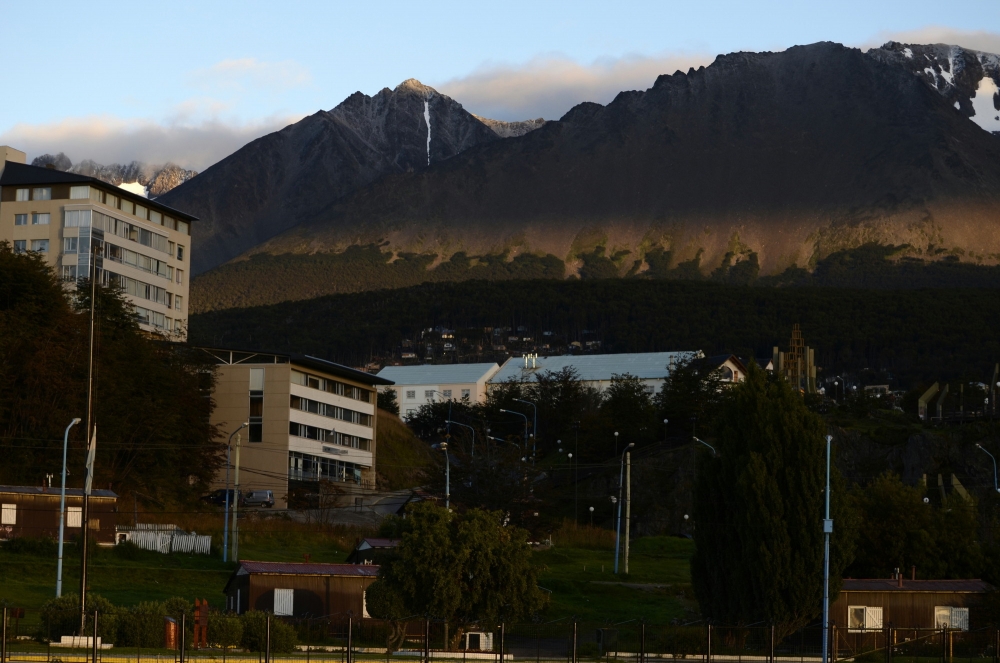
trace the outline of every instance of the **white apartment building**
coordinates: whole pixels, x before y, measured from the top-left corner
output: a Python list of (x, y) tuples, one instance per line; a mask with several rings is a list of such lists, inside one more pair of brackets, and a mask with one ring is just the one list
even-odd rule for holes
[(400, 417), (404, 418), (425, 404), (440, 401), (468, 399), (472, 404), (485, 401), (488, 382), (499, 369), (497, 363), (477, 363), (471, 364), (427, 365), (409, 366), (386, 366), (376, 376), (393, 382), (394, 386), (389, 388), (396, 390), (397, 402), (400, 407)]
[(25, 153), (0, 145), (0, 241), (8, 241), (16, 252), (32, 251), (44, 256), (71, 290), (79, 279), (88, 277), (92, 270), (101, 284), (119, 286), (132, 304), (143, 329), (172, 335), (180, 340), (186, 338), (188, 317), (191, 238), (189, 224), (197, 218), (95, 178), (25, 164)]
[(578, 380), (600, 392), (609, 386), (614, 376), (628, 374), (641, 380), (650, 394), (660, 390), (666, 379), (677, 365), (704, 357), (702, 351), (678, 351), (670, 352), (546, 356), (529, 355), (509, 358), (489, 381), (491, 385), (511, 381), (524, 383), (535, 382), (539, 373), (548, 372), (558, 372), (566, 368), (572, 368), (576, 371)]

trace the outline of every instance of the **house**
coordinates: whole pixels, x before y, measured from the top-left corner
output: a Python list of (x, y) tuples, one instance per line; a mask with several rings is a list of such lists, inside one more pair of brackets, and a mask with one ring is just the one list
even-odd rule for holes
[[(57, 538), (59, 534), (61, 494), (61, 488), (26, 486), (0, 486), (0, 541), (21, 537), (38, 538)], [(115, 545), (117, 496), (113, 491), (93, 489), (88, 501), (88, 517), (91, 536), (101, 545)], [(81, 536), (82, 528), (83, 489), (79, 488), (66, 488), (64, 537), (68, 540)]]
[(697, 364), (711, 372), (718, 373), (721, 383), (737, 383), (745, 379), (747, 374), (747, 368), (741, 359), (731, 354), (723, 354), (696, 360)]
[(240, 614), (251, 610), (268, 611), (278, 616), (301, 617), (317, 617), (350, 612), (359, 617), (368, 617), (365, 602), (365, 590), (377, 578), (379, 567), (373, 565), (240, 561), (237, 568), (230, 577), (223, 591), (226, 596), (226, 608)]
[[(216, 404), (211, 421), (228, 437), (245, 422), (249, 425), (240, 432), (240, 488), (244, 493), (249, 490), (272, 490), (277, 508), (286, 508), (291, 495), (296, 505), (312, 506), (322, 492), (357, 493), (375, 488), (375, 454), (377, 434), (376, 386), (392, 385), (391, 381), (351, 368), (306, 355), (273, 353), (213, 348), (199, 348), (218, 365), (214, 397)], [(214, 488), (226, 488), (226, 470), (223, 466), (214, 480)], [(229, 479), (234, 483), (236, 455), (233, 450)]]
[(567, 368), (575, 369), (579, 380), (600, 392), (609, 386), (614, 376), (627, 374), (639, 378), (650, 393), (658, 391), (675, 366), (704, 356), (700, 351), (673, 352), (573, 355), (540, 357), (533, 355), (509, 358), (489, 380), (491, 386), (509, 381), (526, 383), (535, 381), (539, 373), (560, 371)]
[(830, 618), (840, 630), (845, 628), (849, 634), (881, 629), (889, 625), (901, 629), (936, 629), (947, 628), (965, 630), (970, 629), (970, 608), (975, 622), (975, 610), (991, 588), (986, 582), (977, 579), (929, 580), (903, 579), (900, 573), (893, 579), (845, 579), (837, 600), (831, 605)]
[(17, 252), (33, 251), (43, 256), (70, 289), (76, 288), (77, 279), (89, 277), (92, 267), (101, 283), (119, 286), (133, 307), (142, 329), (186, 337), (188, 313), (191, 252), (192, 248), (190, 224), (198, 219), (190, 214), (164, 206), (142, 195), (95, 178), (24, 164), (25, 153), (0, 145), (0, 158), (6, 159), (0, 168), (0, 241), (9, 241)]
[(348, 558), (348, 562), (354, 564), (372, 564), (381, 565), (386, 557), (393, 552), (400, 542), (398, 539), (380, 538), (364, 538), (355, 547)]
[(419, 407), (428, 403), (451, 400), (469, 399), (471, 403), (483, 402), (486, 396), (488, 380), (500, 369), (496, 363), (478, 363), (472, 364), (419, 365), (415, 366), (387, 366), (378, 373), (377, 377), (390, 381), (395, 389), (401, 418), (414, 413)]

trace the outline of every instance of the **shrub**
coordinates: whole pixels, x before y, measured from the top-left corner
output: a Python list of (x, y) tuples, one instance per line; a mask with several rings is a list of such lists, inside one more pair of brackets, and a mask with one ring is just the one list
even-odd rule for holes
[(3, 546), (3, 551), (16, 554), (26, 554), (42, 556), (49, 556), (56, 555), (58, 544), (54, 539), (45, 537), (41, 538), (19, 537), (7, 541)]
[(131, 542), (126, 541), (116, 545), (113, 550), (114, 556), (123, 560), (134, 561), (140, 559), (142, 556), (142, 549)]
[(117, 616), (118, 638), (114, 643), (121, 646), (152, 648), (162, 647), (164, 643), (164, 619), (166, 615), (166, 610), (163, 603), (157, 602), (143, 602), (133, 607), (122, 611)]
[(226, 648), (233, 647), (240, 645), (243, 635), (243, 622), (237, 617), (213, 612), (209, 614), (208, 625), (208, 638), (210, 643), (214, 645)]
[[(266, 646), (266, 634), (268, 613), (260, 611), (249, 611), (241, 616), (243, 628), (241, 642), (243, 648), (250, 651), (264, 651)], [(270, 636), (271, 652), (280, 653), (292, 652), (297, 643), (297, 639), (293, 628), (287, 624), (272, 617)]]

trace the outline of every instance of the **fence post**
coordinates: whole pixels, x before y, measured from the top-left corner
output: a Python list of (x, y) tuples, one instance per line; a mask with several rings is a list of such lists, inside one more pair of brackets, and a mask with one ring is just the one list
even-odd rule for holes
[(271, 613), (267, 613), (266, 620), (265, 642), (265, 646), (264, 663), (270, 663), (270, 653), (271, 639), (270, 637)]
[(831, 663), (836, 663), (837, 661), (838, 648), (837, 643), (837, 631), (836, 622), (832, 621), (830, 625), (830, 630), (832, 637), (829, 644), (831, 651)]
[(500, 663), (503, 663), (504, 659), (505, 651), (505, 623), (501, 621), (500, 630)]
[(424, 639), (424, 663), (429, 663), (430, 657), (430, 649), (429, 645), (430, 635), (430, 622), (429, 618), (425, 618)]
[(710, 622), (707, 626), (707, 642), (706, 663), (711, 663), (712, 647), (712, 625)]
[(348, 623), (347, 646), (347, 650), (346, 659), (347, 663), (352, 663), (353, 628), (353, 616), (350, 611), (348, 614)]
[(183, 611), (181, 614), (181, 623), (179, 637), (179, 645), (178, 650), (180, 663), (185, 663), (186, 627), (186, 615)]
[(769, 652), (768, 659), (769, 663), (775, 663), (775, 627), (772, 623), (770, 627), (769, 638)]
[(644, 620), (640, 622), (640, 642), (639, 663), (645, 663), (645, 622)]
[(92, 659), (93, 663), (98, 663), (98, 639), (98, 612), (95, 608), (94, 617), (92, 641)]
[(946, 662), (948, 657), (947, 656), (948, 651), (947, 642), (946, 629), (942, 627), (941, 631), (942, 653), (942, 661)]
[[(572, 663), (577, 663), (577, 653), (578, 631), (578, 624), (575, 619), (573, 623), (572, 638)], [(1000, 631), (997, 632), (1000, 634)]]
[(8, 608), (4, 605), (2, 613), (2, 623), (0, 623), (0, 663), (5, 663), (7, 659), (6, 645), (7, 641), (7, 634), (6, 630), (7, 626), (7, 620)]

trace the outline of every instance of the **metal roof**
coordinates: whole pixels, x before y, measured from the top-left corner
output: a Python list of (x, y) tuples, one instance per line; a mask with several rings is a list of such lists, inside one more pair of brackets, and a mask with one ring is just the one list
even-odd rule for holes
[(528, 366), (526, 370), (524, 357), (511, 357), (489, 381), (494, 384), (510, 380), (521, 382), (532, 382), (538, 373), (545, 371), (556, 372), (568, 367), (575, 368), (581, 381), (608, 381), (615, 375), (628, 374), (641, 379), (664, 379), (669, 375), (671, 366), (702, 356), (701, 351), (679, 351), (675, 352), (605, 354), (597, 355), (570, 355), (543, 357), (528, 361)]
[[(176, 217), (189, 221), (199, 220), (195, 216), (159, 203), (154, 200), (130, 192), (98, 178), (60, 171), (50, 168), (33, 166), (16, 162), (6, 161), (0, 175), (0, 186), (26, 186), (52, 184), (97, 184), (105, 188), (114, 189), (116, 195), (148, 207), (154, 208)], [(75, 201), (83, 204), (89, 201)]]
[(844, 579), (841, 591), (882, 591), (905, 592), (965, 592), (984, 593), (990, 590), (992, 586), (980, 579), (923, 580), (912, 580), (904, 579), (901, 584), (895, 579)]
[(290, 363), (294, 365), (319, 371), (371, 385), (390, 385), (394, 382), (372, 374), (326, 360), (308, 355), (293, 353), (280, 353), (250, 349), (238, 348), (197, 347), (211, 356), (219, 363), (223, 365), (246, 364), (275, 364)]
[[(23, 486), (8, 486), (0, 485), (0, 494), (24, 494), (61, 496), (61, 488), (57, 487)], [(117, 494), (110, 490), (105, 490), (93, 489), (91, 493), (91, 497), (109, 498), (118, 498)], [(83, 489), (79, 488), (66, 488), (66, 495), (69, 496), (79, 497), (83, 495)]]
[(474, 383), (485, 377), (489, 378), (498, 368), (497, 363), (477, 363), (469, 364), (426, 365), (408, 366), (387, 366), (376, 375), (392, 381), (398, 385), (430, 385), (443, 384)]
[(376, 577), (380, 566), (373, 565), (338, 564), (326, 563), (294, 563), (251, 561), (239, 561), (240, 569), (248, 573), (276, 574), (285, 575), (318, 575), (341, 576)]
[(371, 548), (392, 548), (397, 547), (400, 543), (400, 539), (380, 538), (364, 538), (356, 549), (360, 549), (365, 543)]

